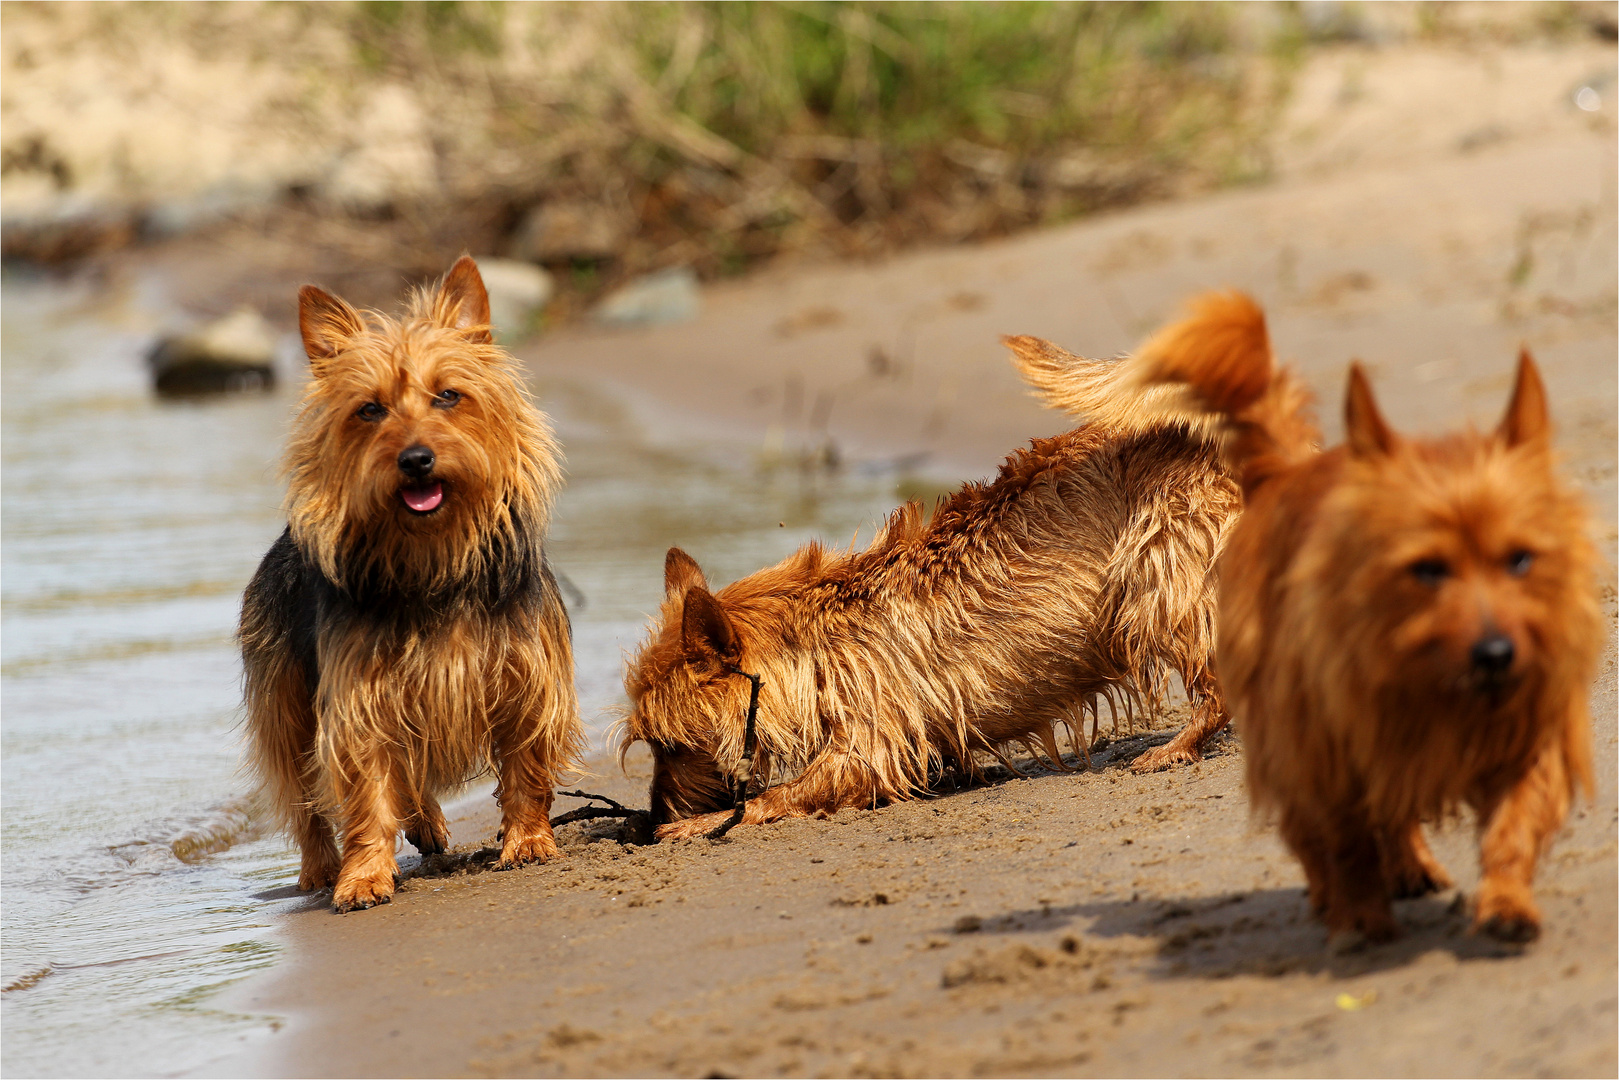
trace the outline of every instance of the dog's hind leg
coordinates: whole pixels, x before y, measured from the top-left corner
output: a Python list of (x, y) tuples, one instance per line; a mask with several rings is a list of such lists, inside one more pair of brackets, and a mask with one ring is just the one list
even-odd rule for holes
[(261, 795), (270, 811), (283, 823), (301, 852), (298, 888), (304, 891), (332, 886), (338, 878), (341, 862), (331, 822), (317, 809), (316, 770), (313, 759), (316, 725), (306, 677), (290, 653), (276, 641), (266, 645), (244, 633), (250, 761), (259, 779)]
[(417, 798), (415, 807), (404, 826), (405, 837), (423, 856), (442, 853), (448, 850), (449, 832), (445, 817), (437, 801), (432, 795), (424, 793)]
[(1161, 688), (1160, 678), (1165, 669), (1179, 673), (1195, 713), (1190, 725), (1167, 744), (1137, 758), (1131, 767), (1139, 774), (1199, 760), (1201, 744), (1229, 722), (1212, 668), (1218, 618), (1218, 589), (1212, 572), (1223, 547), (1225, 533), (1241, 508), (1240, 494), (1230, 480), (1217, 475), (1212, 458), (1199, 464), (1186, 461), (1164, 473), (1161, 484), (1145, 489), (1108, 568), (1104, 592), (1110, 607), (1111, 653), (1140, 697)]
[(1303, 815), (1295, 810), (1290, 809), (1283, 812), (1279, 824), (1282, 838), (1299, 861), (1305, 873), (1310, 909), (1319, 917), (1325, 910), (1330, 888), (1330, 878), (1328, 854), (1319, 829), (1311, 826)]
[(309, 794), (305, 800), (296, 805), (290, 815), (289, 830), (302, 853), (298, 889), (306, 891), (335, 885), (340, 872), (341, 860), (332, 823), (312, 807), (313, 795)]
[(1188, 681), (1188, 695), (1195, 707), (1194, 716), (1187, 726), (1168, 743), (1144, 753), (1132, 763), (1131, 770), (1137, 773), (1146, 773), (1166, 769), (1178, 764), (1188, 764), (1201, 760), (1203, 743), (1228, 725), (1230, 721), (1212, 671), (1205, 667)]
[[(334, 886), (338, 879), (342, 863), (332, 821), (318, 809), (318, 792), (312, 753), (314, 720), (308, 706), (303, 704), (302, 711), (308, 718), (308, 733), (299, 728), (293, 736), (299, 745), (288, 744), (275, 753), (285, 758), (276, 764), (277, 771), (285, 774), (279, 783), (287, 802), (281, 811), (289, 833), (300, 850), (301, 860), (298, 889), (306, 891)], [(296, 719), (289, 719), (289, 729), (300, 722)], [(261, 747), (261, 754), (268, 752)]]
[(1478, 892), (1473, 929), (1504, 941), (1523, 942), (1534, 940), (1540, 933), (1541, 916), (1531, 891), (1537, 860), (1551, 837), (1561, 826), (1570, 805), (1570, 783), (1562, 746), (1554, 742), (1546, 747), (1524, 778), (1500, 796), (1476, 807), (1483, 824), (1481, 842), (1482, 879)]
[(1433, 855), (1425, 842), (1420, 823), (1413, 823), (1406, 827), (1379, 830), (1378, 842), (1384, 878), (1391, 896), (1396, 899), (1415, 898), (1452, 887), (1452, 879)]
[(308, 593), (300, 588), (301, 558), (286, 532), (266, 555), (244, 595), (239, 633), (244, 669), (249, 763), (257, 777), (265, 808), (283, 824), (300, 849), (302, 863), (297, 886), (304, 891), (334, 885), (341, 866), (331, 822), (317, 810), (319, 771), (314, 758), (317, 725), (311, 693), (316, 680), (305, 631), (311, 608)]

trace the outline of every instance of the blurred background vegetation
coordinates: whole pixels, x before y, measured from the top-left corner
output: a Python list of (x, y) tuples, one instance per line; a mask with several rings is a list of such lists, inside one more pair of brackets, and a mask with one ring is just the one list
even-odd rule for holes
[[(857, 2), (520, 4), (342, 0), (332, 3), (2, 4), (4, 245), (7, 256), (62, 262), (141, 241), (200, 232), (268, 242), (265, 257), (318, 262), (331, 282), (382, 264), (408, 278), (436, 273), (456, 251), (505, 255), (547, 266), (579, 297), (647, 271), (681, 264), (713, 279), (782, 255), (867, 256), (919, 243), (981, 239), (1129, 203), (1266, 177), (1266, 140), (1301, 54), (1312, 42), (1377, 33), (1392, 11), (1420, 33), (1445, 33), (1448, 5)], [(1589, 20), (1578, 5), (1537, 5), (1534, 33)]]

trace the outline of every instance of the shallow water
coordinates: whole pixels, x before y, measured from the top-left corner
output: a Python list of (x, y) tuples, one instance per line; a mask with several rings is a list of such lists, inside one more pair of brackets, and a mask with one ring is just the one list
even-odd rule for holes
[[(149, 392), (142, 357), (155, 333), (176, 316), (150, 281), (111, 292), (8, 275), (0, 299), (0, 452), (5, 460), (0, 499), (0, 706), (0, 823), (4, 829), (3, 1071), (9, 1075), (161, 1075), (195, 1069), (278, 1023), (275, 1017), (237, 1015), (210, 1006), (214, 991), (276, 961), (274, 915), (286, 904), (297, 861), (284, 841), (264, 834), (244, 805), (239, 763), (239, 661), (231, 640), (241, 588), (281, 526), (275, 464), (295, 393), (288, 379), (277, 393), (192, 404), (160, 403)], [(777, 559), (813, 535), (844, 544), (860, 525), (865, 536), (910, 481), (876, 469), (821, 472), (759, 466), (751, 450), (728, 445), (661, 447), (616, 402), (584, 385), (548, 384), (535, 387), (567, 447), (569, 480), (552, 529), (551, 555), (570, 599), (582, 709), (598, 742), (622, 700), (621, 665), (660, 598), (663, 554), (672, 542), (687, 547), (717, 585)], [(287, 341), (285, 370), (297, 372), (296, 342)]]

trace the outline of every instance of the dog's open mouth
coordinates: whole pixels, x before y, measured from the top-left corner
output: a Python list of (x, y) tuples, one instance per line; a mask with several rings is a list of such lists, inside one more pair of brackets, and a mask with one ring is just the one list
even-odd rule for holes
[(444, 495), (442, 482), (434, 481), (423, 485), (402, 488), (400, 494), (405, 505), (413, 512), (419, 514), (428, 514), (438, 509), (442, 503)]

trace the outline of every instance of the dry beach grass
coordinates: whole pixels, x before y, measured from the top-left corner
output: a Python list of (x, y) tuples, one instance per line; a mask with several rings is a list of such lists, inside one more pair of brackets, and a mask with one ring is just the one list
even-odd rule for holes
[(976, 239), (1112, 206), (1263, 174), (1263, 138), (1304, 30), (1284, 13), (1256, 20), (1210, 5), (603, 4), (334, 4), (4, 6), (6, 254), (57, 259), (194, 229), (322, 240), (317, 265), (348, 293), (378, 269), (422, 279), (465, 245), (481, 254), (499, 246), (554, 267), (587, 293), (604, 281), (669, 265), (689, 265), (711, 278), (783, 253), (876, 254), (924, 241)]

